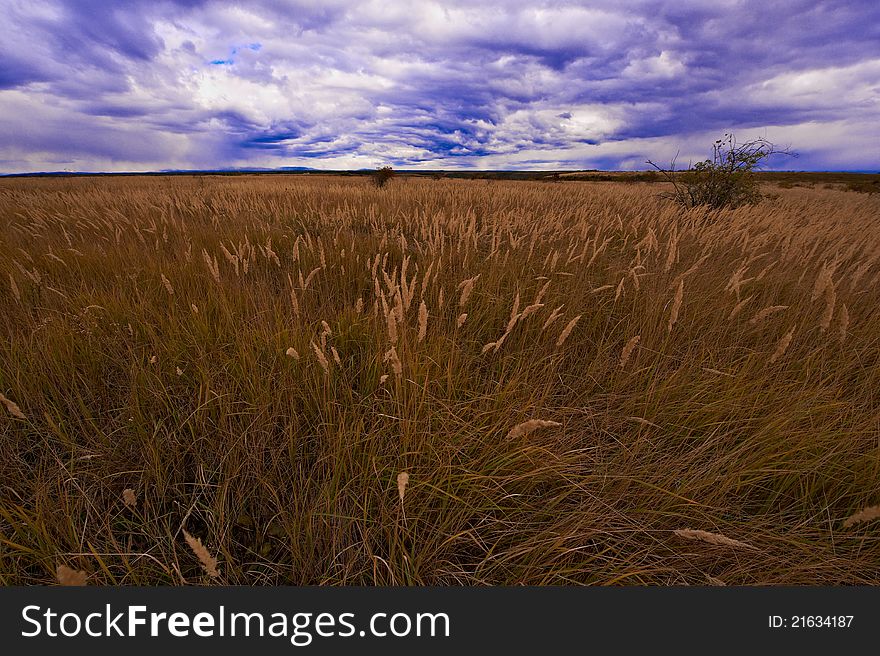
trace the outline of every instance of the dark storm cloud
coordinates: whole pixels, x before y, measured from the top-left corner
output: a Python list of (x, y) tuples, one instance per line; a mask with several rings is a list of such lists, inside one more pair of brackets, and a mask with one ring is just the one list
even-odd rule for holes
[(67, 160), (84, 169), (306, 165), (330, 167), (378, 166), (618, 168), (642, 167), (645, 157), (700, 156), (717, 133), (732, 129), (746, 136), (761, 134), (793, 145), (803, 154), (797, 165), (812, 168), (880, 168), (880, 7), (872, 0), (841, 2), (602, 1), (598, 2), (354, 2), (298, 0), (134, 2), (0, 0), (6, 37), (0, 44), (0, 155), (4, 170), (34, 170)]

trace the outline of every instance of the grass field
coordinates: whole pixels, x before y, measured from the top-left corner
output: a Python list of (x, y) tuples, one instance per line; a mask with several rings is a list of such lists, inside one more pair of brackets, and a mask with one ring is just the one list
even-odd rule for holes
[(658, 184), (398, 179), (381, 191), (360, 177), (278, 176), (22, 179), (0, 180), (0, 526), (0, 584), (54, 583), (59, 564), (87, 574), (89, 584), (845, 584), (880, 583), (880, 487), (880, 196), (821, 188), (773, 188), (774, 197), (757, 206), (713, 213), (680, 211), (657, 197)]

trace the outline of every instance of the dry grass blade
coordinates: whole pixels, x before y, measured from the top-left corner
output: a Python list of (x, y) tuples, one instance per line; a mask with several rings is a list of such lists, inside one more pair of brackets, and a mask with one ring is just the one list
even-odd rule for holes
[(212, 556), (199, 538), (193, 536), (184, 529), (183, 531), (186, 542), (198, 559), (208, 575), (213, 578), (218, 578), (220, 574), (217, 568), (218, 563), (217, 559)]
[(634, 416), (628, 416), (627, 419), (637, 423), (645, 426), (649, 426), (655, 428), (661, 428), (661, 426), (642, 417)]
[(12, 274), (10, 272), (9, 276), (10, 286), (14, 299), (15, 298), (16, 302), (21, 303), (21, 294), (19, 289)]
[(682, 304), (683, 298), (684, 280), (682, 279), (679, 283), (673, 301), (667, 325), (667, 332), (670, 332), (678, 319), (680, 309)]

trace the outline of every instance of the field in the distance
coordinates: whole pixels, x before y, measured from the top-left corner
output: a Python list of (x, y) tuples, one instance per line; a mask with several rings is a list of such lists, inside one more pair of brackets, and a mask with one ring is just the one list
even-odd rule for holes
[[(288, 176), (13, 179), (0, 181), (0, 437), (0, 584), (53, 583), (58, 564), (86, 572), (90, 584), (840, 584), (880, 582), (880, 522), (846, 520), (880, 501), (880, 196), (820, 188), (775, 188), (772, 200), (733, 212), (683, 212), (657, 197), (658, 184), (398, 179), (381, 191), (360, 177)], [(183, 533), (199, 538), (218, 563), (219, 577), (208, 576)]]

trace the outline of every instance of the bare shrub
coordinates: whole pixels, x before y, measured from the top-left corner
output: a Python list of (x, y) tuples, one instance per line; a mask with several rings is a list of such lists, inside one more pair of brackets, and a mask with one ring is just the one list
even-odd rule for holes
[(704, 206), (710, 209), (732, 208), (758, 203), (763, 197), (755, 173), (765, 161), (775, 155), (797, 156), (789, 148), (778, 146), (762, 137), (739, 144), (734, 135), (729, 133), (714, 142), (712, 157), (681, 171), (676, 170), (676, 162), (674, 158), (667, 170), (652, 161), (646, 161), (673, 185), (673, 191), (662, 195), (686, 208)]
[(391, 166), (384, 166), (379, 168), (372, 173), (372, 182), (375, 187), (382, 189), (396, 176)]

